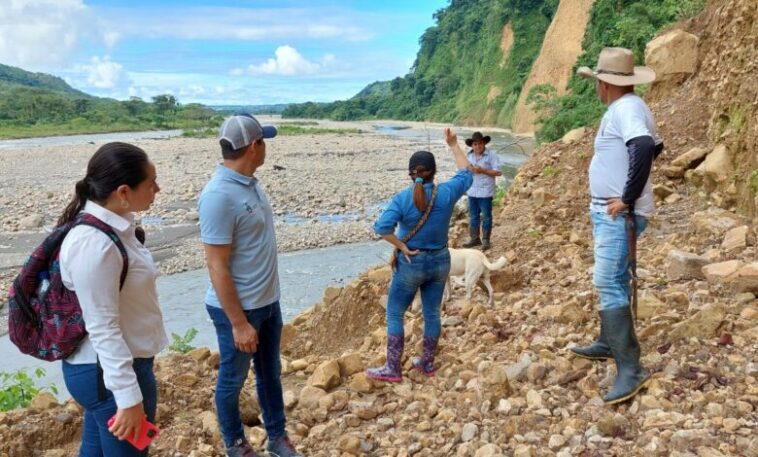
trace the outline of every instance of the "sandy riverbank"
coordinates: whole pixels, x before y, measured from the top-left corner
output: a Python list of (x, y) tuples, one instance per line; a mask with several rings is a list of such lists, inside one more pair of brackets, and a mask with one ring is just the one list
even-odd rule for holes
[[(407, 185), (405, 174), (406, 160), (413, 151), (428, 147), (438, 156), (441, 179), (452, 175), (454, 167), (450, 154), (441, 139), (441, 125), (405, 122), (401, 125), (428, 130), (429, 139), (420, 140), (372, 133), (375, 122), (340, 123), (325, 121), (318, 126), (361, 129), (364, 133), (281, 136), (268, 142), (267, 161), (257, 174), (269, 195), (277, 216), (277, 233), (280, 251), (289, 251), (372, 239), (371, 226), (382, 204), (395, 192)], [(0, 154), (0, 255), (0, 295), (5, 296), (11, 281), (25, 257), (44, 236), (45, 227), (53, 224), (71, 197), (74, 183), (84, 175), (87, 161), (102, 142), (80, 144), (44, 145), (2, 150)], [(146, 150), (157, 167), (159, 182), (162, 188), (151, 210), (140, 215), (148, 233), (148, 245), (153, 252), (162, 273), (167, 274), (203, 267), (202, 251), (197, 234), (196, 199), (221, 158), (216, 139), (171, 138), (138, 140), (133, 142)]]

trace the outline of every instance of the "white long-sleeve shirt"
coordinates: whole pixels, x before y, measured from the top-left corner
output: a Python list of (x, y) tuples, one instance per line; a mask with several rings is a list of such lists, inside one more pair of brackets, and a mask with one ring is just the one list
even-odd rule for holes
[(64, 285), (75, 292), (79, 301), (88, 335), (77, 350), (66, 361), (73, 364), (96, 363), (98, 357), (103, 368), (105, 388), (113, 392), (117, 406), (121, 409), (136, 405), (143, 399), (132, 365), (133, 358), (146, 358), (156, 356), (168, 343), (161, 311), (159, 307), (156, 283), (157, 271), (151, 253), (136, 239), (134, 217), (130, 214), (124, 218), (89, 200), (83, 211), (93, 215), (112, 227), (125, 246), (128, 257), (128, 271), (123, 288), (119, 291), (123, 258), (116, 244), (103, 232), (93, 227), (83, 225), (75, 227), (69, 232), (61, 246), (60, 257), (61, 274)]

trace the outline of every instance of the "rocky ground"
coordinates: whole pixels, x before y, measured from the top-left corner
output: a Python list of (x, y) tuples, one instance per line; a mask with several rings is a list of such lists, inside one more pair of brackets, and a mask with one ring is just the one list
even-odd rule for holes
[[(615, 365), (572, 358), (567, 348), (588, 343), (597, 335), (596, 298), (591, 284), (592, 242), (589, 220), (586, 171), (591, 160), (593, 131), (578, 131), (559, 142), (542, 147), (521, 170), (497, 216), (490, 258), (504, 255), (510, 263), (492, 279), (497, 294), (491, 307), (480, 290), (469, 303), (457, 292), (443, 310), (443, 332), (437, 377), (429, 379), (410, 370), (410, 357), (420, 352), (422, 317), (408, 313), (403, 383), (374, 383), (365, 377), (363, 369), (384, 361), (385, 338), (384, 305), (390, 273), (387, 268), (369, 271), (344, 288), (327, 288), (321, 302), (285, 326), (282, 363), (289, 431), (297, 447), (307, 456), (456, 456), (463, 457), (538, 456), (650, 456), (705, 457), (758, 455), (758, 259), (755, 192), (734, 177), (755, 162), (755, 122), (724, 128), (719, 91), (740, 87), (729, 101), (755, 113), (755, 85), (738, 85), (756, 76), (745, 68), (754, 65), (757, 5), (753, 0), (710, 1), (705, 14), (687, 27), (704, 38), (698, 52), (710, 63), (717, 53), (737, 64), (709, 67), (710, 71), (662, 92), (654, 87), (650, 100), (668, 149), (654, 166), (653, 177), (659, 212), (639, 241), (640, 306), (637, 327), (645, 366), (652, 372), (652, 383), (634, 399), (618, 406), (604, 407), (601, 398), (614, 379)], [(202, 348), (187, 354), (161, 358), (157, 372), (161, 393), (159, 425), (163, 430), (151, 453), (158, 456), (220, 456), (222, 451), (211, 398), (219, 355)], [(0, 414), (0, 455), (72, 456), (82, 418), (75, 404), (58, 405), (47, 396), (39, 396), (32, 408)], [(261, 448), (265, 439), (254, 397), (242, 401), (249, 439)], [(724, 45), (719, 39), (735, 43), (753, 36), (753, 48)], [(466, 231), (465, 220), (452, 225), (453, 241)], [(692, 93), (704, 87), (718, 92)]]
[[(269, 194), (277, 216), (277, 234), (281, 252), (367, 240), (373, 236), (370, 226), (383, 203), (394, 193), (407, 184), (404, 171), (408, 156), (427, 143), (372, 133), (370, 123), (351, 123), (338, 126), (361, 128), (365, 133), (282, 136), (268, 142), (267, 161), (257, 174)], [(72, 195), (74, 183), (84, 175), (87, 161), (99, 144), (84, 144), (3, 150), (0, 156), (0, 246), (0, 296), (5, 296), (11, 280), (26, 256), (44, 236), (44, 227), (53, 225)], [(170, 274), (203, 266), (202, 250), (197, 233), (196, 201), (199, 193), (220, 160), (216, 139), (173, 138), (166, 140), (143, 140), (134, 142), (147, 152), (156, 165), (161, 189), (151, 210), (140, 215), (147, 230), (148, 242), (163, 274)], [(430, 147), (438, 156), (443, 177), (451, 174), (454, 168), (441, 139), (441, 126), (434, 125), (436, 135)], [(324, 122), (324, 126), (331, 127), (334, 123)]]

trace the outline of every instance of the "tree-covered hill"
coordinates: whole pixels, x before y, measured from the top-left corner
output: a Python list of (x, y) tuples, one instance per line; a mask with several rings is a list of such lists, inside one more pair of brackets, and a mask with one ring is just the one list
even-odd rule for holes
[(126, 101), (91, 96), (73, 88), (60, 78), (49, 74), (28, 72), (22, 69), (0, 64), (0, 138), (55, 135), (174, 128), (192, 128), (220, 122), (220, 114), (210, 108), (197, 104), (180, 105), (173, 95), (167, 94), (154, 96), (150, 103), (134, 97)]

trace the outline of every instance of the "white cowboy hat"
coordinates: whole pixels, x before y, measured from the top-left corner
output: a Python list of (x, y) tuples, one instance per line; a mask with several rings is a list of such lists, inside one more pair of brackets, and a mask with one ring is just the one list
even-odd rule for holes
[(596, 69), (592, 70), (588, 67), (582, 67), (578, 69), (577, 74), (582, 77), (600, 80), (615, 86), (629, 86), (650, 83), (656, 79), (656, 74), (651, 68), (644, 66), (634, 66), (634, 56), (631, 50), (623, 48), (604, 48), (600, 53)]

